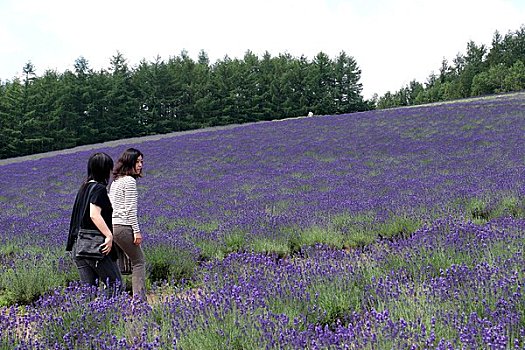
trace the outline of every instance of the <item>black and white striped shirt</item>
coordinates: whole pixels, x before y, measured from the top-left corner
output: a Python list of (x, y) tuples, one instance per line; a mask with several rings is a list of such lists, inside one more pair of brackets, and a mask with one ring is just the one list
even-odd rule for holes
[(136, 179), (131, 176), (123, 176), (114, 180), (110, 186), (109, 197), (113, 207), (113, 215), (112, 219), (114, 225), (126, 225), (131, 226), (134, 233), (140, 232), (137, 214), (137, 205), (138, 195), (136, 183)]

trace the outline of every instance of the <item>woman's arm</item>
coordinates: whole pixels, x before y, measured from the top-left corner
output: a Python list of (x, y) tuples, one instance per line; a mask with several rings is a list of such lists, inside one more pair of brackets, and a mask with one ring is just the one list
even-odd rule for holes
[(102, 253), (107, 254), (110, 252), (112, 247), (113, 235), (111, 231), (108, 227), (103, 218), (101, 214), (102, 209), (98, 206), (90, 202), (90, 217), (95, 225), (99, 230), (106, 238), (104, 243), (102, 246)]
[(138, 221), (138, 216), (137, 212), (138, 204), (138, 193), (136, 185), (136, 180), (132, 178), (132, 180), (128, 182), (125, 188), (127, 205), (128, 205), (129, 219), (132, 229), (134, 236), (134, 245), (140, 245), (142, 241), (142, 237), (139, 226)]

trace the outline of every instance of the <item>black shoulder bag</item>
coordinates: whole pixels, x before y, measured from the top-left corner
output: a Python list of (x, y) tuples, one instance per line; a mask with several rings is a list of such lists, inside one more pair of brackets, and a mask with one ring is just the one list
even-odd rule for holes
[[(96, 260), (101, 260), (106, 256), (102, 252), (102, 245), (105, 241), (105, 237), (99, 230), (87, 229), (80, 227), (76, 243), (76, 258), (84, 258)], [(87, 199), (83, 204), (81, 212), (84, 218), (89, 202), (90, 204), (90, 197), (93, 189), (96, 185), (92, 185), (88, 192)]]

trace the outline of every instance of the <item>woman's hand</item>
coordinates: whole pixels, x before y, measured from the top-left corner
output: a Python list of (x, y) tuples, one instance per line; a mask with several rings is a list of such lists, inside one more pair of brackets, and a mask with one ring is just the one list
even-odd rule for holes
[(112, 235), (110, 236), (106, 236), (105, 238), (105, 242), (101, 245), (101, 249), (102, 253), (106, 255), (110, 252), (112, 248), (113, 237)]
[(134, 232), (134, 239), (133, 243), (138, 246), (139, 245), (141, 244), (142, 240), (142, 236), (140, 232), (136, 232), (135, 234)]
[(105, 222), (101, 214), (102, 209), (98, 206), (90, 202), (90, 217), (94, 224), (105, 237), (105, 241), (101, 246), (101, 252), (106, 255), (111, 251), (112, 247), (113, 238), (112, 231), (108, 227)]

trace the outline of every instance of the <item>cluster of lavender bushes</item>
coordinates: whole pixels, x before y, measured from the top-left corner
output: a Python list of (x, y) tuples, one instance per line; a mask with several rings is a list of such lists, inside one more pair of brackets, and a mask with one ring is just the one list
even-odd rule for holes
[[(132, 145), (144, 151), (146, 177), (139, 180), (141, 227), (147, 235), (144, 245), (148, 261), (152, 303), (139, 305), (125, 296), (111, 299), (73, 283), (78, 277), (69, 257), (63, 251), (72, 201), (83, 176), (90, 151), (0, 166), (0, 224), (5, 234), (0, 235), (0, 262), (5, 268), (0, 277), (0, 321), (0, 348), (128, 348), (235, 349), (282, 348), (286, 349), (391, 348), (521, 348), (525, 345), (523, 236), (524, 232), (525, 94), (429, 106), (253, 124), (239, 128), (179, 136)], [(127, 146), (101, 149), (115, 157)]]
[(136, 303), (126, 296), (108, 299), (94, 291), (73, 284), (65, 289), (59, 289), (30, 306), (4, 308), (0, 316), (3, 348), (68, 349), (172, 349), (417, 349), (480, 349), (523, 348), (525, 339), (525, 306), (522, 293), (524, 278), (523, 236), (525, 220), (505, 218), (483, 226), (470, 223), (458, 223), (452, 219), (443, 219), (417, 231), (409, 238), (375, 244), (364, 250), (336, 250), (320, 245), (304, 249), (300, 256), (287, 259), (277, 259), (268, 255), (249, 253), (232, 253), (224, 259), (206, 263), (198, 273), (199, 286), (155, 290), (156, 300), (149, 305)]

